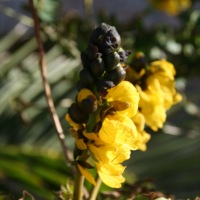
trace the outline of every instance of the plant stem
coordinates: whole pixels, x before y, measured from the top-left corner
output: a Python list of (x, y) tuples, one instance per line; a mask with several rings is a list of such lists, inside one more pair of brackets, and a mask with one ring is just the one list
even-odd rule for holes
[(96, 124), (98, 115), (100, 111), (98, 108), (95, 112), (90, 114), (89, 119), (87, 123), (86, 129), (88, 133), (92, 132)]
[(83, 188), (84, 178), (81, 174), (79, 170), (77, 169), (75, 180), (74, 187), (73, 200), (82, 200), (83, 194)]
[(65, 158), (68, 163), (71, 163), (71, 161), (67, 147), (65, 143), (65, 137), (60, 121), (56, 112), (55, 106), (53, 101), (51, 93), (51, 89), (49, 83), (47, 79), (47, 72), (45, 58), (45, 54), (41, 36), (40, 32), (40, 28), (39, 23), (37, 12), (34, 5), (33, 0), (29, 0), (31, 10), (33, 18), (34, 23), (35, 37), (38, 45), (39, 53), (39, 63), (41, 74), (44, 90), (45, 95), (47, 103), (49, 108), (50, 114), (52, 118), (56, 131), (57, 135), (64, 153)]
[(99, 189), (101, 185), (102, 182), (100, 178), (98, 177), (97, 181), (95, 182), (97, 183), (95, 187), (93, 189), (89, 200), (96, 200), (97, 194), (98, 196)]

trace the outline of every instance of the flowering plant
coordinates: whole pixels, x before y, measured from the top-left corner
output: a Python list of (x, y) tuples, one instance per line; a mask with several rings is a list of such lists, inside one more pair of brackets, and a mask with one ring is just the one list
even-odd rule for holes
[[(116, 28), (103, 23), (94, 30), (89, 40), (87, 50), (81, 54), (83, 68), (80, 72), (80, 79), (77, 86), (78, 92), (75, 102), (70, 107), (66, 119), (71, 126), (70, 132), (75, 140), (74, 159), (74, 163), (77, 169), (77, 179), (75, 182), (74, 195), (74, 199), (81, 199), (80, 183), (84, 177), (97, 188), (101, 181), (108, 186), (114, 188), (119, 188), (125, 180), (122, 174), (126, 168), (122, 163), (130, 158), (131, 150), (146, 150), (146, 144), (150, 138), (150, 134), (145, 131), (145, 124), (155, 131), (162, 127), (166, 119), (166, 110), (181, 100), (181, 96), (175, 91), (174, 80), (175, 71), (172, 64), (164, 60), (156, 61), (148, 65), (144, 61), (144, 56), (140, 53), (136, 54), (132, 63), (128, 66), (126, 60), (130, 52), (123, 49), (120, 45), (121, 40)], [(95, 179), (93, 174), (89, 171), (95, 168), (100, 179)]]

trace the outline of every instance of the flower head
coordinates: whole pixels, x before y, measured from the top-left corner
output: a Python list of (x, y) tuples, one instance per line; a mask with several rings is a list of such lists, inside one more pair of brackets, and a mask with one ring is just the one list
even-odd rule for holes
[(190, 7), (191, 5), (191, 1), (189, 0), (150, 0), (150, 1), (155, 7), (156, 8), (159, 10), (163, 11), (169, 14), (170, 15), (176, 15), (180, 13), (181, 11), (186, 9)]
[[(181, 101), (181, 95), (176, 91), (175, 86), (175, 79), (174, 77), (176, 72), (173, 65), (167, 61), (163, 59), (163, 60), (154, 61), (148, 65), (142, 65), (145, 67), (139, 69), (136, 73), (136, 71), (133, 72), (140, 75), (134, 76), (132, 82), (136, 87), (140, 97), (139, 106), (139, 112), (143, 115), (145, 120), (145, 124), (155, 131), (163, 127), (163, 125), (166, 120), (166, 111), (173, 105)], [(132, 69), (134, 70), (134, 64)], [(138, 77), (135, 80), (134, 77)]]
[[(96, 112), (96, 120), (92, 130), (88, 132), (87, 126), (90, 121), (80, 124), (75, 123), (71, 120), (69, 115), (66, 116), (67, 121), (75, 128), (71, 131), (72, 135), (75, 139), (75, 143), (77, 148), (83, 152), (87, 151), (92, 159), (92, 163), (97, 170), (100, 177), (105, 184), (111, 187), (120, 187), (122, 182), (125, 180), (122, 175), (125, 168), (121, 163), (130, 158), (131, 150), (136, 150), (141, 147), (142, 142), (142, 137), (138, 132), (136, 127), (134, 123), (130, 117), (132, 117), (136, 114), (138, 106), (139, 98), (138, 92), (137, 92), (135, 87), (130, 83), (126, 81), (123, 81), (115, 87), (108, 90), (106, 97), (102, 98), (99, 103), (99, 107)], [(79, 164), (79, 169), (82, 174), (86, 177), (86, 179), (92, 183), (94, 183), (88, 170)], [(83, 99), (89, 95), (93, 95), (87, 90), (81, 90), (78, 95), (78, 99)], [(110, 114), (109, 110), (115, 111), (114, 113)], [(100, 126), (96, 131), (97, 124)], [(81, 157), (81, 154), (78, 156)]]

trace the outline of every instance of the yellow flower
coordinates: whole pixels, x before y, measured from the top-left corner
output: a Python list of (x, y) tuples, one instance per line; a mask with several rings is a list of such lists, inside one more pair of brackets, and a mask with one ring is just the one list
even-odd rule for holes
[(175, 88), (175, 80), (174, 75), (175, 77), (176, 72), (172, 63), (168, 62), (165, 60), (160, 60), (158, 61), (152, 62), (150, 66), (150, 71), (151, 69), (152, 74), (147, 80), (147, 85), (153, 80), (151, 79), (155, 80), (155, 79), (159, 80), (161, 89), (163, 91), (164, 95), (164, 105), (165, 109), (169, 109), (172, 105), (181, 101), (181, 95), (178, 93), (177, 92)]
[(150, 69), (153, 75), (155, 73), (161, 73), (159, 74), (163, 77), (165, 77), (171, 80), (174, 80), (174, 75), (175, 77), (176, 72), (174, 68), (174, 65), (173, 64), (169, 62), (164, 59), (159, 60), (155, 61), (150, 64)]
[[(130, 117), (132, 117), (137, 113), (139, 100), (139, 95), (135, 87), (131, 83), (126, 81), (123, 81), (115, 87), (109, 89), (107, 94), (104, 99), (97, 99), (98, 103), (97, 105), (99, 106), (95, 112), (91, 114), (93, 118), (94, 114), (96, 118), (91, 119), (84, 124), (80, 124), (74, 123), (67, 114), (66, 119), (73, 128), (70, 132), (75, 140), (76, 147), (83, 152), (84, 152), (90, 157), (90, 161), (93, 166), (97, 169), (97, 173), (105, 184), (111, 187), (117, 188), (122, 186), (121, 185), (125, 180), (122, 174), (125, 168), (121, 163), (130, 158), (131, 150), (136, 150), (141, 147), (143, 140), (140, 133), (139, 134), (133, 122)], [(86, 166), (88, 166), (80, 163), (83, 162), (81, 156), (84, 154), (80, 154), (77, 158), (77, 162), (80, 158), (81, 162), (78, 162), (78, 168), (81, 173), (90, 183), (95, 184), (94, 178), (90, 173)], [(77, 97), (77, 101), (80, 102), (89, 96), (93, 95), (91, 91), (87, 89), (82, 89), (79, 93)], [(103, 109), (106, 101), (106, 107), (108, 104), (108, 109), (113, 108), (117, 111), (113, 116), (108, 114), (102, 117), (100, 110)], [(92, 127), (95, 127), (96, 123), (98, 123), (101, 122), (101, 126), (98, 132), (89, 132), (90, 129), (87, 129), (88, 123), (94, 123)]]
[[(103, 182), (108, 186), (117, 188), (121, 186), (121, 183), (125, 180), (122, 175), (125, 167), (120, 164), (130, 158), (131, 150), (135, 150), (139, 148), (142, 142), (141, 137), (138, 133), (134, 124), (131, 119), (125, 116), (118, 115), (110, 116), (108, 115), (104, 120), (101, 128), (99, 133), (88, 133), (85, 131), (81, 132), (85, 139), (81, 138), (81, 134), (75, 131), (73, 135), (76, 141), (76, 145), (79, 149), (83, 150), (88, 149), (95, 164), (98, 173)], [(90, 176), (88, 171), (82, 167), (80, 171), (86, 178), (89, 182), (93, 183)]]
[(166, 115), (165, 110), (163, 105), (164, 103), (164, 95), (160, 87), (159, 81), (156, 79), (154, 80), (152, 80), (152, 82), (148, 84), (147, 89), (143, 91), (140, 86), (137, 86), (138, 91), (140, 95), (140, 99), (139, 106), (141, 113), (144, 115), (145, 119), (145, 123), (149, 126), (155, 131), (159, 130), (158, 129), (158, 128), (162, 128), (163, 124), (164, 123), (166, 119)]
[(150, 0), (150, 1), (157, 9), (165, 12), (169, 14), (170, 15), (175, 15), (179, 14), (182, 10), (188, 9), (191, 5), (191, 1), (189, 0)]
[(141, 138), (137, 131), (135, 126), (133, 122), (127, 116), (121, 116), (115, 115), (113, 116), (107, 116), (103, 123), (101, 128), (98, 134), (90, 133), (84, 133), (84, 136), (91, 142), (87, 142), (87, 145), (94, 158), (95, 163), (97, 168), (97, 171), (103, 182), (108, 186), (117, 188), (121, 186), (121, 183), (125, 180), (122, 175), (123, 171), (124, 171), (125, 167), (121, 165), (122, 162), (129, 159), (131, 150), (136, 150), (141, 144)]
[(124, 115), (125, 115), (128, 117), (132, 117), (136, 114), (138, 107), (139, 97), (138, 93), (136, 89), (130, 82), (126, 81), (123, 81), (115, 87), (112, 88), (108, 90), (108, 94), (107, 94), (106, 98), (108, 102), (114, 101), (118, 101), (125, 102), (129, 104), (129, 107), (126, 109), (122, 111), (118, 111), (117, 114)]
[(145, 119), (145, 123), (155, 131), (159, 130), (157, 129), (163, 127), (163, 123), (165, 122), (166, 118), (166, 111), (173, 105), (181, 100), (181, 95), (176, 92), (175, 85), (174, 74), (175, 76), (175, 70), (173, 65), (165, 60), (160, 60), (158, 61), (152, 62), (148, 68), (148, 73), (147, 77), (145, 81), (145, 89), (141, 89), (143, 88), (137, 84), (136, 87), (139, 93), (140, 97), (139, 108), (141, 113), (144, 115)]

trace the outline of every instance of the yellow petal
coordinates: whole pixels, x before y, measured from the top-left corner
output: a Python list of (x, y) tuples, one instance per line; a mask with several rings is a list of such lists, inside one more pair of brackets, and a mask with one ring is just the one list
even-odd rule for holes
[(97, 170), (102, 172), (103, 173), (110, 175), (121, 175), (124, 171), (126, 167), (120, 164), (116, 164), (111, 162), (109, 163), (96, 163), (97, 169)]
[(87, 146), (83, 140), (84, 139), (77, 139), (76, 138), (75, 143), (78, 149), (83, 150), (87, 149)]
[(142, 91), (142, 90), (138, 85), (137, 88), (141, 98), (140, 99), (139, 106), (142, 114), (144, 115), (146, 124), (150, 127), (155, 131), (159, 130), (158, 129), (158, 128), (162, 128), (164, 121), (165, 123), (166, 118), (165, 99), (165, 97), (160, 85), (159, 81), (156, 79), (152, 79), (151, 83), (150, 81), (147, 90)]
[(108, 116), (105, 118), (101, 128), (99, 134), (100, 139), (106, 143), (115, 144), (122, 144), (127, 145), (127, 148), (129, 148), (132, 150), (136, 150), (138, 146), (139, 139), (138, 135), (139, 136), (135, 126), (131, 119), (125, 116), (117, 115), (113, 115), (115, 116)]
[(101, 163), (107, 163), (112, 162), (116, 164), (121, 163), (124, 161), (129, 159), (130, 157), (130, 148), (123, 144), (124, 145), (117, 144), (119, 145), (106, 144), (103, 146), (96, 146), (93, 144), (88, 144), (88, 146), (93, 155), (96, 160), (97, 161)]
[(116, 164), (124, 162), (124, 161), (129, 159), (130, 157), (131, 152), (129, 146), (128, 146), (125, 144), (119, 144), (117, 145), (117, 149), (116, 151), (108, 152), (108, 156), (112, 162)]
[(89, 96), (94, 96), (92, 97), (96, 98), (94, 94), (93, 95), (92, 91), (86, 88), (82, 88), (84, 89), (80, 90), (80, 92), (79, 92), (77, 97), (77, 101), (80, 102), (84, 99), (85, 99)]
[(96, 146), (92, 144), (88, 144), (88, 146), (89, 148), (96, 160), (97, 161), (104, 163), (106, 163), (110, 161), (110, 156), (108, 156), (112, 153), (111, 152), (115, 151), (115, 148), (110, 145), (106, 144), (103, 146)]
[(132, 118), (132, 120), (134, 123), (138, 131), (140, 131), (144, 130), (145, 124), (145, 120), (144, 115), (140, 112), (138, 111), (136, 115)]
[(138, 107), (139, 97), (139, 95), (136, 89), (130, 82), (126, 81), (123, 81), (115, 87), (112, 88), (108, 90), (108, 94), (107, 94), (106, 98), (108, 102), (111, 101), (119, 101), (124, 102), (129, 104), (129, 107), (126, 109), (122, 111), (117, 111), (118, 114), (123, 115), (130, 117), (134, 116), (137, 111)]
[(124, 171), (125, 167), (119, 164), (115, 165), (117, 164), (110, 163), (106, 165), (104, 164), (98, 164), (97, 162), (97, 170), (100, 177), (103, 182), (110, 187), (116, 188), (120, 188), (122, 183), (125, 181), (124, 176), (123, 178), (122, 174)]
[(175, 76), (176, 72), (174, 68), (174, 65), (171, 63), (163, 59), (155, 61), (150, 64), (150, 69), (153, 73), (157, 72), (161, 72), (165, 73), (167, 77), (174, 79), (174, 74)]
[(152, 130), (156, 131), (159, 129), (157, 128), (162, 128), (164, 123), (166, 120), (166, 112), (165, 108), (161, 105), (160, 106), (156, 106), (153, 113), (151, 114), (153, 115), (149, 115), (149, 112), (148, 114), (144, 114), (145, 116), (146, 124), (151, 127)]
[(83, 139), (78, 137), (78, 133), (77, 132), (73, 132), (72, 135), (75, 139), (75, 143), (78, 149), (83, 150), (87, 149), (87, 145), (85, 143)]
[(141, 136), (141, 139), (142, 141), (138, 148), (140, 149), (138, 150), (145, 151), (146, 151), (147, 147), (146, 143), (149, 141), (151, 136), (146, 132), (144, 131), (145, 125), (145, 120), (144, 115), (140, 112), (138, 111), (136, 115), (132, 118), (133, 121), (136, 126), (138, 132)]
[(80, 129), (81, 127), (81, 125), (74, 122), (73, 121), (70, 117), (68, 113), (65, 117), (66, 120), (69, 124), (71, 126), (76, 130)]
[(180, 93), (176, 93), (176, 95), (174, 97), (174, 104), (179, 103), (181, 100), (182, 102), (182, 95)]
[(89, 140), (96, 140), (94, 141), (99, 140), (99, 138), (97, 134), (95, 133), (88, 133), (85, 131), (84, 130), (83, 135)]
[(143, 141), (139, 147), (139, 150), (144, 151), (146, 151), (147, 147), (146, 143), (150, 140), (151, 136), (151, 135), (144, 131), (141, 131), (140, 133), (142, 137), (142, 141)]
[(78, 168), (81, 174), (85, 177), (87, 181), (94, 185), (96, 185), (96, 182), (93, 176), (85, 169), (80, 165), (78, 163)]
[(114, 188), (119, 188), (121, 187), (123, 182), (125, 182), (125, 179), (122, 175), (116, 176), (105, 174), (100, 171), (98, 172), (100, 179), (101, 177), (102, 182), (108, 186)]

